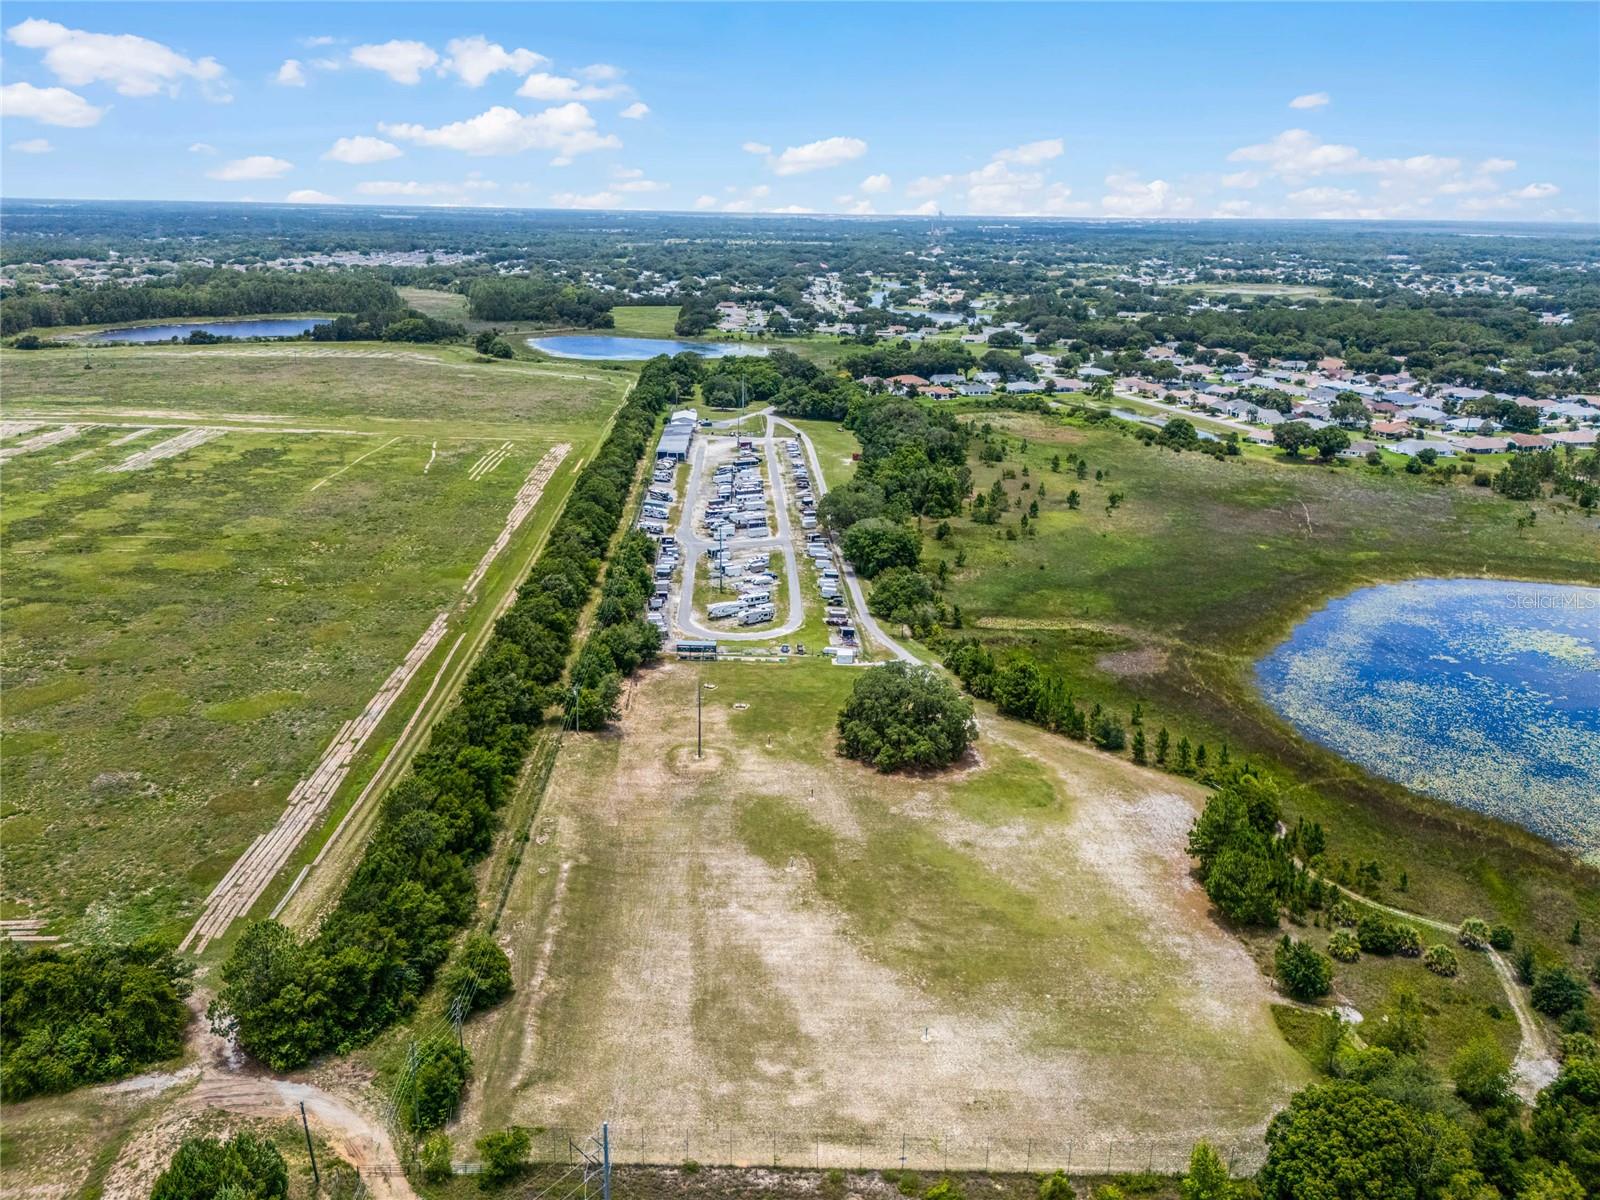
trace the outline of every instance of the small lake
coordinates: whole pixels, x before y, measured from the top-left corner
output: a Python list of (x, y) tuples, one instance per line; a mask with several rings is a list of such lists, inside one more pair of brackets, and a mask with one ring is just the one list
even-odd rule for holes
[(710, 358), (734, 356), (765, 356), (768, 352), (767, 347), (748, 343), (694, 342), (664, 339), (592, 335), (564, 335), (529, 338), (526, 343), (532, 348), (557, 357), (586, 360), (627, 361), (645, 360), (661, 354), (673, 355), (691, 353)]
[(123, 343), (154, 343), (186, 338), (194, 332), (201, 331), (214, 336), (240, 338), (276, 338), (295, 337), (317, 326), (330, 323), (328, 319), (268, 318), (168, 324), (101, 330), (87, 336), (89, 341)]
[(1335, 600), (1304, 620), (1285, 641), (1257, 665), (1257, 682), (1271, 706), (1304, 733), (1371, 771), (1459, 806), (1515, 823), (1600, 865), (1600, 588), (1462, 579), (1435, 579), (1369, 587)]

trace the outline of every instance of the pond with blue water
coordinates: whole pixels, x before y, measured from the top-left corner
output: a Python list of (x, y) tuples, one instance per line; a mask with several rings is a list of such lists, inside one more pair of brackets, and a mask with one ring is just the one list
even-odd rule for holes
[(239, 338), (276, 338), (295, 337), (317, 326), (330, 323), (328, 318), (263, 318), (254, 319), (175, 323), (101, 330), (90, 334), (88, 340), (97, 342), (132, 343), (153, 343), (187, 338), (191, 333), (204, 332), (212, 336)]
[(561, 335), (529, 338), (526, 343), (534, 349), (556, 357), (597, 361), (632, 361), (645, 360), (661, 354), (673, 355), (691, 353), (710, 358), (734, 356), (758, 356), (767, 354), (767, 347), (748, 343), (691, 342), (668, 339), (626, 337), (603, 335)]
[(1515, 823), (1593, 863), (1600, 864), (1600, 587), (1467, 579), (1429, 579), (1368, 587), (1332, 601), (1302, 621), (1285, 641), (1257, 664), (1257, 683), (1272, 708), (1304, 733), (1372, 772), (1456, 805)]

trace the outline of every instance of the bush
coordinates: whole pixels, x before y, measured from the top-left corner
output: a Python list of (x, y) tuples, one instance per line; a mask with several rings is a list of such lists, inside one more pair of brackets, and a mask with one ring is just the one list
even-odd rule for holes
[(513, 987), (510, 964), (507, 955), (491, 937), (483, 934), (474, 934), (465, 939), (455, 959), (441, 976), (441, 988), (451, 1004), (460, 998), (466, 1001), (465, 1011), (460, 1014), (462, 1018), (471, 1013), (492, 1007), (511, 994)]
[(1468, 1043), (1453, 1057), (1451, 1075), (1457, 1096), (1474, 1108), (1486, 1108), (1500, 1105), (1511, 1095), (1511, 1064), (1494, 1040), (1488, 1037), (1479, 1037)]
[(1423, 956), (1423, 964), (1429, 971), (1444, 977), (1454, 977), (1458, 972), (1458, 961), (1455, 953), (1448, 945), (1436, 944), (1429, 947)]
[(531, 1138), (527, 1129), (520, 1126), (487, 1134), (476, 1142), (482, 1168), (478, 1177), (480, 1188), (486, 1190), (515, 1179), (526, 1170), (531, 1152)]
[(965, 1200), (965, 1193), (958, 1181), (946, 1175), (923, 1192), (923, 1200)]
[(1369, 913), (1361, 917), (1357, 926), (1356, 935), (1361, 951), (1381, 956), (1387, 956), (1398, 952), (1400, 941), (1398, 927), (1379, 914)]
[(1334, 924), (1353, 928), (1358, 925), (1358, 915), (1353, 905), (1348, 901), (1341, 898), (1333, 903), (1329, 911), (1329, 915)]
[(419, 1133), (438, 1128), (455, 1115), (471, 1069), (471, 1056), (448, 1035), (437, 1035), (419, 1046), (409, 1089), (401, 1101), (401, 1117), (410, 1130)]
[(1038, 1190), (1038, 1200), (1076, 1200), (1077, 1194), (1063, 1171), (1059, 1169), (1050, 1174), (1041, 1177)]
[(977, 732), (971, 706), (941, 674), (927, 667), (897, 662), (862, 672), (838, 717), (841, 753), (887, 772), (909, 767), (936, 768), (947, 766), (963, 755)]
[(1489, 943), (1492, 948), (1502, 952), (1511, 950), (1515, 942), (1515, 935), (1511, 928), (1503, 924), (1497, 924), (1490, 930)]
[(1458, 941), (1465, 947), (1472, 950), (1485, 950), (1490, 943), (1491, 931), (1488, 923), (1480, 918), (1466, 918), (1461, 924), (1458, 933)]
[(1236, 1193), (1236, 1189), (1225, 1164), (1214, 1148), (1202, 1140), (1193, 1147), (1186, 1174), (1181, 1182), (1181, 1193), (1183, 1200), (1232, 1200)]
[(428, 1182), (441, 1182), (453, 1176), (453, 1149), (450, 1137), (442, 1132), (437, 1132), (429, 1137), (423, 1144), (420, 1155), (423, 1178)]
[(71, 948), (47, 946), (29, 951), (11, 942), (0, 948), (0, 978), (4, 989), (0, 1004), (0, 1098), (10, 1103), (32, 1095), (65, 1091), (83, 1084), (115, 1079), (181, 1053), (183, 1032), (190, 1015), (183, 998), (188, 995), (190, 965), (157, 941), (145, 940), (122, 946)]
[(914, 529), (884, 517), (870, 517), (854, 522), (844, 534), (841, 545), (844, 555), (862, 577), (870, 580), (886, 569), (897, 566), (916, 567), (920, 559), (920, 537)]
[(1418, 957), (1422, 954), (1423, 948), (1420, 933), (1414, 926), (1403, 923), (1396, 923), (1394, 927), (1395, 939), (1395, 953), (1403, 957), (1412, 958)]
[(288, 1195), (288, 1169), (276, 1146), (247, 1132), (240, 1132), (227, 1142), (211, 1137), (190, 1137), (183, 1141), (166, 1169), (154, 1181), (149, 1200), (281, 1200)]
[(1346, 963), (1356, 962), (1360, 957), (1361, 945), (1356, 936), (1345, 930), (1340, 929), (1330, 935), (1327, 945), (1328, 954), (1335, 960)]
[(1278, 944), (1274, 958), (1276, 975), (1286, 994), (1297, 1000), (1311, 1001), (1327, 994), (1331, 986), (1332, 964), (1329, 958), (1304, 942), (1294, 941), (1286, 934)]
[(1540, 1012), (1553, 1017), (1561, 1017), (1584, 1005), (1587, 997), (1587, 986), (1566, 967), (1559, 965), (1537, 971), (1530, 993), (1530, 1000), (1534, 1008)]

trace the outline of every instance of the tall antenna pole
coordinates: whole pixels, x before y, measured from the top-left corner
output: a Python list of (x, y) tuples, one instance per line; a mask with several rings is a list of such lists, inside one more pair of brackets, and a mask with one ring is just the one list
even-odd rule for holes
[(609, 1122), (603, 1122), (602, 1127), (602, 1200), (611, 1200), (611, 1166), (609, 1148)]
[(320, 1193), (320, 1175), (317, 1165), (313, 1142), (309, 1130), (309, 1126), (304, 1102), (300, 1101), (300, 1110), (306, 1143), (311, 1162), (314, 1178), (314, 1189)]
[(697, 729), (697, 759), (703, 758), (702, 747), (702, 707), (703, 687), (697, 675), (696, 687)]

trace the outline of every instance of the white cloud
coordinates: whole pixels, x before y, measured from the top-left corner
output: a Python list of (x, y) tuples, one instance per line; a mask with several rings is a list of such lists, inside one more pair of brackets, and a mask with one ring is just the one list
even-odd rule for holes
[(907, 211), (909, 215), (934, 216), (939, 213), (939, 206), (936, 201), (929, 200)]
[(11, 118), (25, 118), (37, 120), (45, 124), (77, 128), (92, 126), (100, 120), (105, 110), (89, 103), (81, 96), (67, 89), (59, 87), (38, 88), (31, 84), (18, 82), (0, 87), (0, 116)]
[(577, 73), (585, 79), (596, 82), (609, 82), (619, 80), (625, 72), (619, 67), (606, 63), (594, 63), (579, 69)]
[(209, 155), (213, 155), (217, 153), (217, 148), (208, 143), (200, 142), (194, 142), (188, 148), (188, 152)]
[(455, 74), (469, 87), (479, 87), (495, 74), (504, 71), (522, 75), (550, 62), (545, 56), (524, 48), (507, 51), (502, 45), (490, 42), (480, 34), (469, 37), (452, 39), (446, 47), (448, 57), (440, 64), (441, 72)]
[(804, 206), (793, 204), (788, 205), (770, 208), (764, 211), (773, 214), (810, 214), (816, 210)]
[(859, 138), (835, 136), (799, 146), (788, 147), (773, 160), (772, 165), (776, 174), (787, 176), (836, 167), (865, 155), (869, 146)]
[(431, 129), (417, 124), (379, 123), (380, 133), (424, 146), (451, 149), (474, 156), (510, 155), (532, 150), (553, 150), (562, 158), (597, 150), (621, 148), (621, 141), (613, 135), (597, 133), (592, 115), (584, 105), (573, 102), (527, 116), (507, 106), (495, 106), (472, 118)]
[(620, 110), (618, 115), (623, 118), (633, 120), (640, 120), (652, 112), (648, 105), (641, 101), (637, 101)]
[(1515, 169), (1517, 165), (1516, 161), (1508, 158), (1489, 158), (1478, 164), (1477, 170), (1484, 174), (1494, 174), (1507, 172)]
[(1238, 148), (1227, 156), (1229, 162), (1255, 162), (1264, 164), (1273, 173), (1294, 177), (1312, 176), (1332, 171), (1347, 170), (1360, 161), (1360, 155), (1354, 146), (1323, 142), (1313, 134), (1303, 129), (1292, 129), (1280, 133), (1268, 142)]
[(1316, 92), (1297, 96), (1289, 102), (1289, 108), (1301, 110), (1317, 109), (1327, 106), (1331, 101), (1330, 95), (1326, 92)]
[(340, 203), (339, 198), (314, 189), (300, 189), (289, 192), (284, 199), (287, 203), (307, 204), (335, 204)]
[(322, 155), (322, 159), (351, 164), (369, 164), (401, 157), (403, 152), (392, 143), (376, 137), (360, 135), (338, 138), (329, 150)]
[(1252, 171), (1241, 171), (1224, 175), (1221, 180), (1224, 187), (1246, 189), (1258, 187), (1264, 179), (1260, 173)]
[(1310, 207), (1347, 206), (1359, 204), (1362, 198), (1356, 191), (1328, 186), (1317, 186), (1289, 193), (1286, 199), (1299, 205)]
[(1114, 174), (1105, 177), (1105, 183), (1109, 190), (1102, 198), (1101, 207), (1110, 216), (1152, 216), (1188, 212), (1192, 207), (1192, 199), (1174, 194), (1171, 183), (1160, 179), (1145, 182), (1130, 174)]
[(349, 56), (351, 62), (358, 66), (384, 73), (395, 82), (411, 86), (420, 82), (422, 72), (438, 64), (439, 56), (432, 48), (419, 41), (392, 40), (386, 43), (360, 45), (352, 49)]
[(617, 167), (612, 170), (612, 177), (615, 182), (611, 186), (612, 190), (623, 193), (646, 193), (666, 190), (671, 186), (667, 183), (646, 178), (643, 169)]
[(558, 192), (550, 196), (550, 203), (556, 208), (581, 209), (608, 209), (621, 207), (621, 198), (614, 191), (601, 191), (596, 193), (584, 194), (569, 192)]
[(913, 198), (936, 195), (947, 189), (952, 183), (956, 177), (950, 174), (922, 176), (915, 179), (906, 187), (907, 196)]
[(32, 155), (39, 155), (51, 153), (54, 148), (47, 138), (34, 138), (11, 143), (9, 148), (15, 152)]
[(756, 155), (766, 155), (772, 153), (772, 147), (768, 144), (756, 141), (747, 141), (742, 144), (741, 148), (744, 152)]
[(850, 195), (845, 195), (837, 198), (840, 207), (839, 211), (847, 215), (873, 215), (877, 212), (872, 200), (864, 197), (860, 198)]
[(124, 96), (176, 95), (185, 79), (199, 82), (210, 99), (227, 99), (219, 87), (226, 70), (212, 56), (193, 60), (163, 44), (135, 35), (110, 35), (72, 29), (52, 21), (31, 18), (9, 28), (7, 38), (22, 47), (44, 51), (43, 63), (63, 82), (76, 87), (96, 82), (107, 83)]
[(293, 164), (283, 159), (267, 155), (256, 155), (230, 161), (207, 173), (210, 178), (230, 182), (277, 178), (293, 168)]
[(538, 72), (527, 76), (517, 91), (517, 95), (527, 98), (544, 101), (582, 100), (587, 101), (616, 99), (627, 94), (628, 90), (624, 85), (606, 85), (584, 84), (573, 78)]
[(879, 173), (870, 176), (863, 180), (859, 186), (861, 191), (868, 194), (883, 194), (892, 189), (892, 180), (888, 174)]
[(461, 181), (422, 182), (414, 180), (375, 180), (358, 183), (355, 189), (358, 194), (372, 197), (402, 199), (420, 199), (443, 205), (482, 203), (482, 194), (498, 190), (498, 184), (474, 174)]
[(1542, 199), (1559, 194), (1561, 188), (1551, 183), (1543, 182), (1529, 184), (1520, 189), (1515, 190), (1512, 194), (1516, 199)]
[(697, 210), (704, 210), (713, 208), (717, 205), (717, 200), (715, 196), (708, 194), (702, 194), (695, 199), (692, 206)]
[(337, 40), (334, 37), (325, 35), (318, 35), (316, 36), (308, 36), (300, 38), (300, 44), (309, 48), (314, 48), (327, 46), (335, 44)]
[(997, 161), (1027, 166), (1036, 166), (1061, 156), (1064, 152), (1064, 144), (1061, 138), (1053, 138), (1027, 143), (1014, 148), (1000, 150), (992, 157)]
[(307, 81), (301, 64), (298, 60), (290, 58), (284, 61), (274, 77), (274, 81), (281, 86), (306, 87)]

